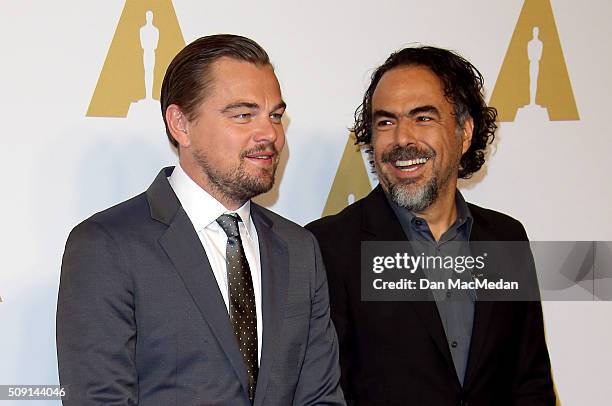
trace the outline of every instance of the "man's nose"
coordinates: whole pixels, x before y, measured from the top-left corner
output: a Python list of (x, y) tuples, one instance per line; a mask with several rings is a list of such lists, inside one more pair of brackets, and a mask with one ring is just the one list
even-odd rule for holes
[(258, 142), (268, 142), (272, 143), (276, 142), (276, 141), (283, 131), (282, 124), (276, 123), (269, 117), (265, 116), (258, 120), (254, 138)]
[(400, 147), (404, 147), (413, 144), (417, 144), (417, 136), (416, 131), (414, 127), (408, 120), (400, 119), (396, 128), (395, 135), (395, 141)]

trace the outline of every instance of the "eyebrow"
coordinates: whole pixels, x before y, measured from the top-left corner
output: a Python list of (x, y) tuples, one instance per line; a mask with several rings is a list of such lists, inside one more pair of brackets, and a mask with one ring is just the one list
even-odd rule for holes
[(440, 115), (439, 109), (434, 106), (430, 105), (426, 105), (424, 106), (420, 106), (413, 109), (408, 112), (408, 116), (414, 116), (423, 113), (427, 113), (434, 114), (438, 116)]
[(389, 112), (381, 109), (375, 110), (372, 116), (373, 119), (377, 119), (383, 117), (398, 119), (398, 116), (394, 113)]
[[(409, 117), (413, 117), (419, 114), (426, 113), (434, 114), (438, 116), (441, 115), (439, 111), (435, 106), (429, 105), (422, 106), (416, 107), (408, 111), (405, 115)], [(382, 117), (386, 117), (394, 119), (398, 119), (400, 117), (396, 114), (382, 109), (378, 109), (372, 115), (373, 119), (381, 118)]]
[[(234, 110), (241, 108), (245, 108), (257, 110), (261, 108), (257, 103), (249, 102), (236, 102), (238, 103), (233, 103), (226, 106), (221, 110), (221, 113), (227, 113)], [(282, 101), (274, 107), (271, 111), (275, 111), (282, 108), (286, 108), (286, 102)]]
[(236, 102), (238, 103), (233, 103), (226, 106), (221, 110), (221, 113), (225, 113), (241, 108), (255, 109), (259, 109), (260, 107), (257, 103), (247, 102)]
[(278, 110), (282, 108), (282, 109), (286, 109), (287, 105), (284, 101), (282, 101), (279, 103), (271, 110), (272, 112)]

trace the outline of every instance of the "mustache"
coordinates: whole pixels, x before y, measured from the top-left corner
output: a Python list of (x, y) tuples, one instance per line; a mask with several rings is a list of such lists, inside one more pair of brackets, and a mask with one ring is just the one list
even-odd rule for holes
[(382, 154), (381, 161), (387, 163), (393, 163), (399, 160), (408, 160), (422, 158), (432, 158), (436, 156), (436, 154), (434, 150), (430, 148), (420, 148), (415, 145), (410, 145), (406, 147), (401, 147), (397, 145), (392, 149)]
[(278, 151), (273, 143), (267, 142), (269, 143), (263, 143), (256, 146), (250, 149), (243, 151), (240, 155), (241, 158), (245, 158), (246, 156), (250, 156), (262, 153), (271, 153), (275, 156), (278, 156)]

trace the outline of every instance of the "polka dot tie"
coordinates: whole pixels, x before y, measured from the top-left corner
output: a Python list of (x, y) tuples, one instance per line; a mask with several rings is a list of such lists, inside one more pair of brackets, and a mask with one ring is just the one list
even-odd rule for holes
[(230, 312), (230, 317), (239, 346), (241, 352), (247, 368), (249, 389), (249, 398), (253, 403), (258, 373), (258, 363), (257, 322), (255, 300), (253, 285), (250, 269), (244, 251), (237, 223), (242, 219), (236, 214), (223, 214), (216, 220), (228, 237), (226, 249), (226, 262), (229, 292)]

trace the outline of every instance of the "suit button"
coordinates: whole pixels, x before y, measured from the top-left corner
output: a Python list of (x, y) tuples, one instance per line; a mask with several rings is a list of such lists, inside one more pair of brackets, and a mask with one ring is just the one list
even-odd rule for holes
[(454, 340), (451, 344), (452, 349), (453, 348), (456, 348), (458, 345), (459, 344), (455, 341)]

